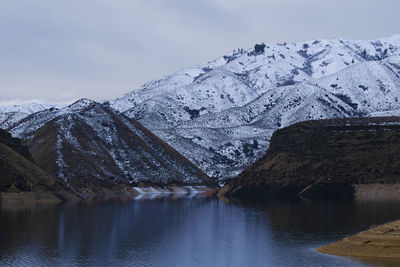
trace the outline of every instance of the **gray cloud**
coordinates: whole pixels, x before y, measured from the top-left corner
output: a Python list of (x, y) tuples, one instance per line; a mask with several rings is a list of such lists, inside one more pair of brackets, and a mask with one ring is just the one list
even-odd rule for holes
[(54, 1), (50, 0), (2, 0), (0, 4), (0, 103), (21, 102), (33, 99), (48, 102), (69, 102), (81, 97), (87, 97), (98, 100), (117, 97), (151, 80), (173, 72), (183, 67), (203, 62), (228, 53), (238, 47), (248, 48), (261, 41), (268, 43), (299, 41), (322, 38), (341, 37), (355, 39), (371, 39), (398, 33), (400, 0), (338, 0), (334, 1), (314, 0), (199, 0), (195, 1), (179, 0), (160, 1), (154, 0), (85, 0)]

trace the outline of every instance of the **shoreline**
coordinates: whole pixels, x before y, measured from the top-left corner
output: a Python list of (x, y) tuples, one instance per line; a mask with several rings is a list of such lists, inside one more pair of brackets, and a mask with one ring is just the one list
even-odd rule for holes
[(262, 185), (246, 186), (232, 186), (228, 185), (221, 188), (217, 191), (217, 195), (236, 199), (265, 201), (271, 198), (291, 198), (289, 199), (300, 198), (310, 200), (321, 200), (325, 199), (334, 200), (374, 201), (400, 201), (400, 183), (388, 184), (377, 183), (363, 184), (352, 184), (317, 183), (308, 185)]
[(322, 253), (339, 256), (340, 256), (375, 259), (389, 259), (400, 260), (400, 220), (396, 220), (391, 222), (374, 227), (343, 239), (334, 243), (317, 248), (317, 251)]
[(146, 198), (151, 199), (161, 196), (177, 195), (184, 196), (201, 196), (199, 195), (209, 196), (213, 195), (218, 188), (206, 186), (173, 186), (164, 188), (153, 186), (147, 187), (133, 187), (128, 190), (104, 191), (106, 192), (98, 193), (80, 194), (81, 199), (73, 200), (64, 200), (58, 197), (56, 193), (51, 191), (39, 192), (34, 192), (30, 191), (26, 192), (0, 192), (0, 208), (11, 207), (26, 207), (38, 205), (56, 205), (64, 203), (76, 203), (88, 201), (99, 198), (122, 197), (133, 197), (133, 199), (142, 199)]

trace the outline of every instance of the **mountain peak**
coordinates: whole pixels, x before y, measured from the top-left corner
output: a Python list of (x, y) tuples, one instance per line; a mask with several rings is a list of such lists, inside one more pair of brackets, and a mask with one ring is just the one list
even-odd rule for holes
[(89, 106), (94, 104), (98, 104), (98, 103), (94, 101), (87, 98), (84, 98), (80, 99), (68, 106), (69, 109), (81, 109), (89, 107)]

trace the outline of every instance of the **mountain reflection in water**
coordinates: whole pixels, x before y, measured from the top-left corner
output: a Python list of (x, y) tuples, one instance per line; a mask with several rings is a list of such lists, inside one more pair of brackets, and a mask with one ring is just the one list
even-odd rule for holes
[[(95, 200), (85, 203), (52, 207), (16, 208), (3, 208), (0, 212), (0, 266), (205, 266), (365, 266), (365, 262), (322, 254), (314, 250), (321, 245), (332, 242), (376, 224), (382, 223), (400, 218), (399, 203), (381, 202), (335, 202), (271, 201), (260, 204), (241, 204), (221, 201), (215, 198), (199, 197), (189, 198), (171, 195), (152, 199), (112, 198), (108, 200)], [(385, 263), (377, 259), (376, 264)]]

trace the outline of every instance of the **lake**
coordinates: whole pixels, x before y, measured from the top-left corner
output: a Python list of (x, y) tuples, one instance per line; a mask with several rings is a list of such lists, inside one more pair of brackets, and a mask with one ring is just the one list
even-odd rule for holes
[(273, 200), (262, 203), (243, 203), (227, 201), (206, 197), (190, 197), (170, 195), (162, 197), (134, 199), (130, 197), (124, 197), (105, 200), (93, 200), (85, 203), (60, 205), (55, 207), (43, 206), (20, 208), (2, 208), (0, 212), (0, 266), (207, 266), (400, 266), (399, 262), (374, 260), (366, 261), (322, 254), (317, 252), (316, 248), (377, 224), (400, 218), (400, 203), (388, 202), (313, 202), (302, 200), (291, 201)]

